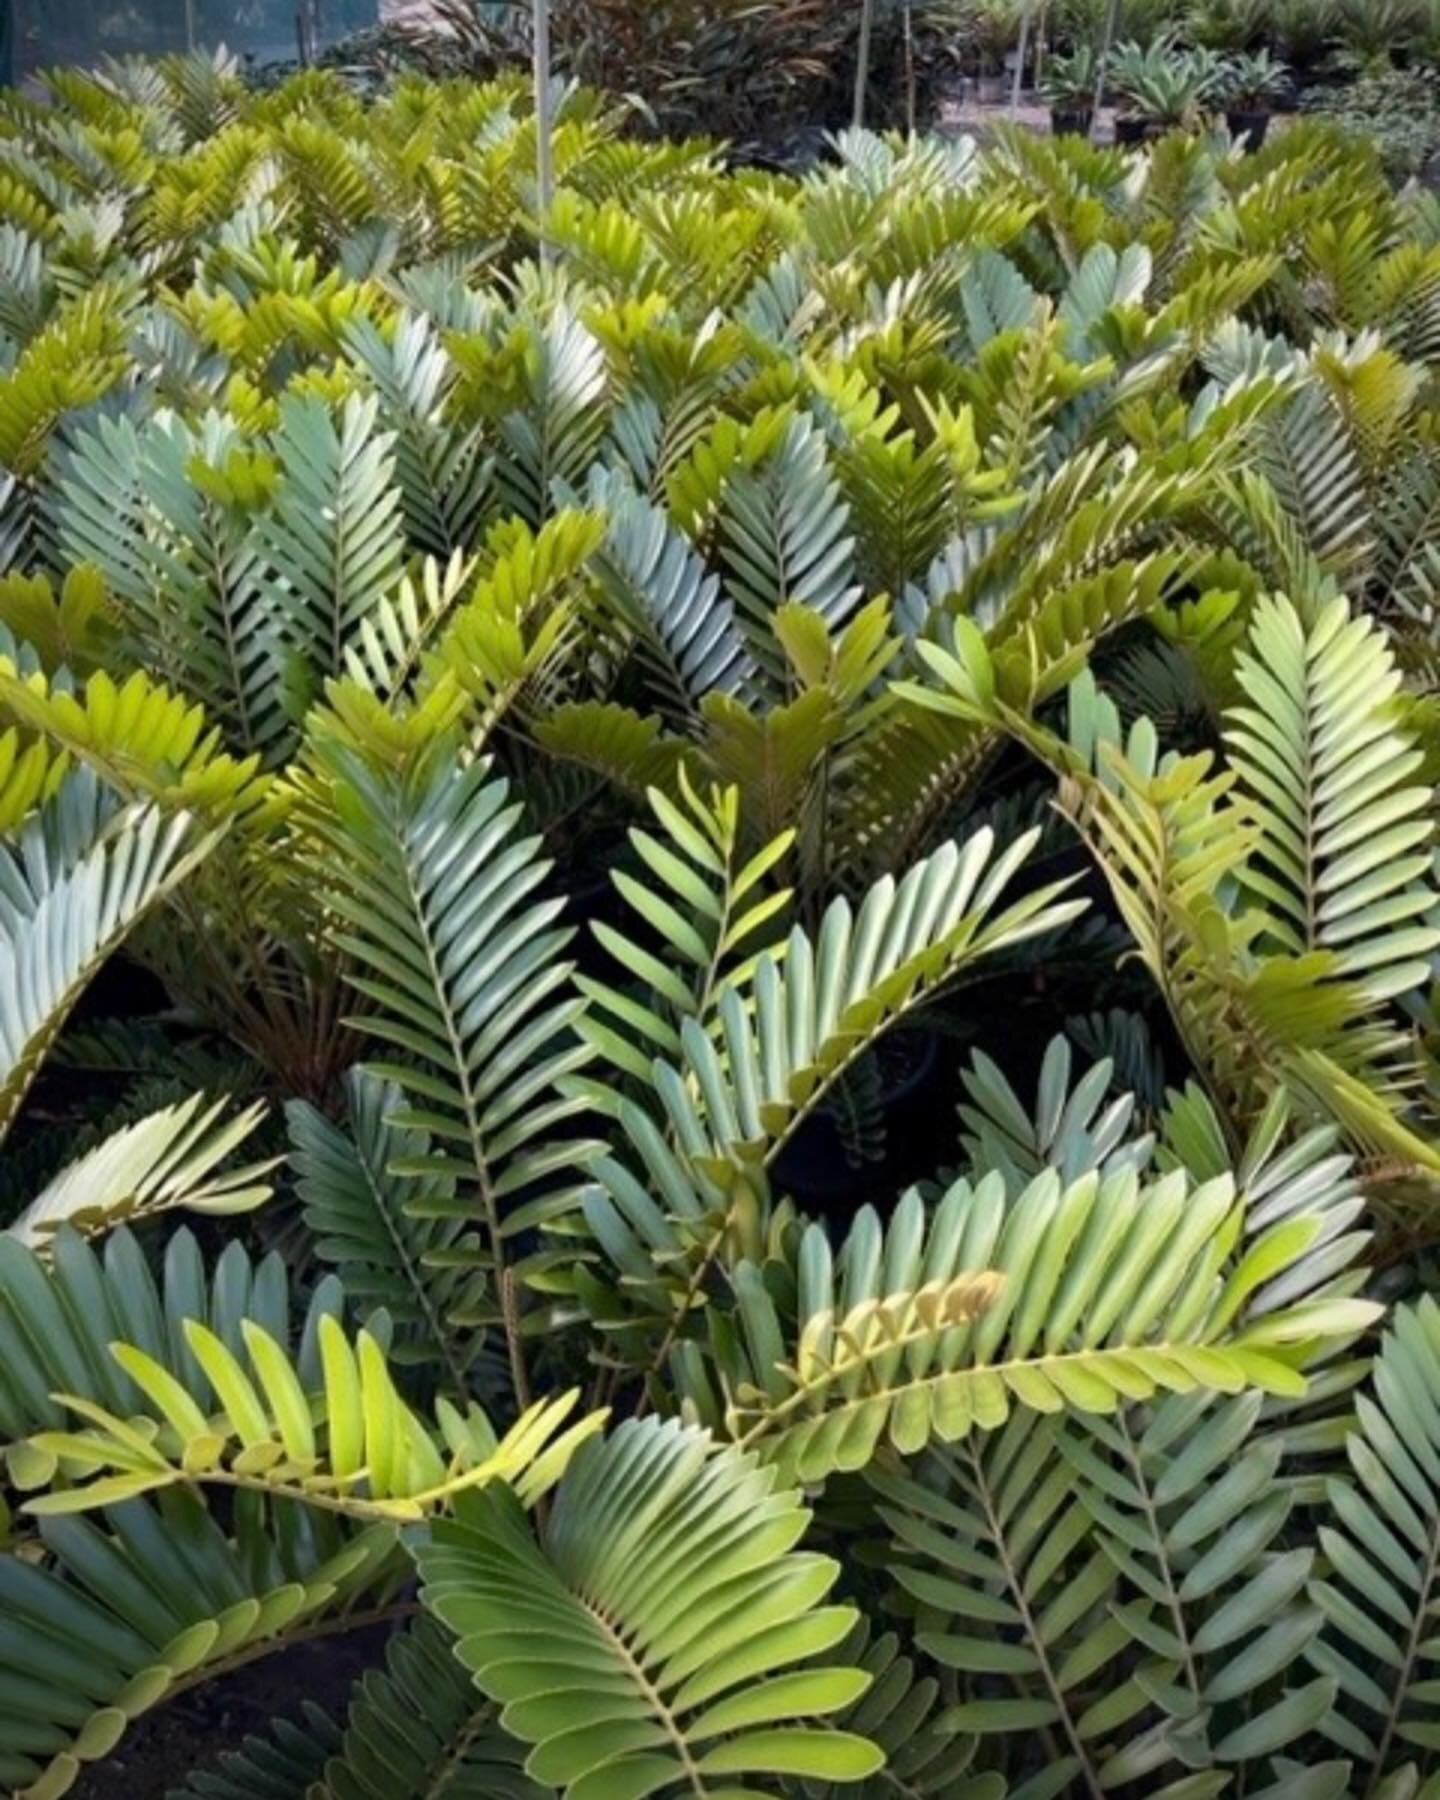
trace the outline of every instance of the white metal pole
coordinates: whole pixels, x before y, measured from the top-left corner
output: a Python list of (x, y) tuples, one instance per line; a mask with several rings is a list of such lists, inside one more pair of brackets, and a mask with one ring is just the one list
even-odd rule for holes
[(537, 197), (539, 213), (539, 247), (542, 261), (548, 260), (549, 251), (547, 231), (554, 190), (551, 102), (551, 65), (549, 23), (549, 0), (533, 0), (533, 59), (535, 98)]
[(1016, 56), (1016, 63), (1011, 90), (1010, 113), (1012, 120), (1018, 117), (1026, 59), (1028, 54), (1033, 14), (1032, 0), (1027, 0), (1022, 12), (1020, 33)]
[(1120, 0), (1110, 0), (1098, 59), (1094, 105), (1095, 120), (1098, 127), (1099, 115), (1104, 99), (1109, 60), (1118, 28), (1120, 8)]

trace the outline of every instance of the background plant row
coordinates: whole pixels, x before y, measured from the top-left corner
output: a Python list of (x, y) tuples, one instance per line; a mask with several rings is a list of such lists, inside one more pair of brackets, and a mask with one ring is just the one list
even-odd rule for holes
[[(866, 122), (877, 125), (936, 122), (963, 92), (985, 87), (991, 100), (1008, 100), (1023, 34), (1020, 80), (1027, 90), (1078, 56), (1098, 61), (1107, 43), (1160, 54), (1171, 65), (1193, 52), (1269, 59), (1280, 68), (1279, 100), (1338, 114), (1352, 132), (1375, 134), (1397, 174), (1418, 173), (1437, 148), (1435, 71), (1440, 35), (1432, 0), (1117, 0), (1060, 0), (1027, 10), (1020, 0), (875, 0), (867, 61)], [(557, 69), (588, 86), (640, 100), (653, 127), (672, 134), (700, 131), (729, 137), (749, 154), (795, 160), (814, 154), (816, 128), (838, 128), (852, 121), (863, 7), (820, 4), (820, 0), (672, 0), (639, 8), (627, 0), (562, 0), (551, 20)], [(487, 0), (446, 0), (422, 21), (392, 25), (339, 43), (324, 59), (364, 86), (410, 68), (433, 75), (490, 76), (529, 62), (529, 9)], [(1097, 72), (1082, 85), (1096, 92)]]

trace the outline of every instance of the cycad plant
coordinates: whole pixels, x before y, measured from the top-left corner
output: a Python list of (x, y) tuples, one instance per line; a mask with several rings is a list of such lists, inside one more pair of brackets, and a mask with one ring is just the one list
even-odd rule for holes
[[(1369, 153), (1304, 123), (1251, 159), (1184, 132), (1134, 154), (1004, 132), (992, 148), (847, 131), (809, 174), (728, 173), (717, 145), (634, 138), (595, 94), (558, 88), (549, 132), (526, 82), (403, 81), (369, 105), (319, 71), (255, 95), (226, 66), (193, 59), (56, 75), (0, 112), (0, 1131), (0, 1785), (30, 1800), (81, 1791), (91, 1762), (144, 1755), (146, 1718), (192, 1687), (345, 1635), (369, 1667), (348, 1695), (299, 1695), (270, 1728), (149, 1783), (194, 1800), (379, 1796), (1129, 1796), (1421, 1794), (1439, 1781), (1431, 1626), (1440, 1510), (1440, 1314), (1432, 1294), (1436, 1150), (1435, 600), (1440, 247), (1426, 202), (1390, 191)], [(537, 132), (553, 146), (555, 193), (538, 204)]]

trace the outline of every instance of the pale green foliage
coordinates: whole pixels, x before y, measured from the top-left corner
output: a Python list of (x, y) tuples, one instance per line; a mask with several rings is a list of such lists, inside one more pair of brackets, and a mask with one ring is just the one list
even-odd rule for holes
[(160, 1110), (115, 1133), (60, 1172), (7, 1229), (24, 1244), (42, 1245), (67, 1223), (87, 1236), (103, 1232), (122, 1220), (143, 1219), (174, 1208), (212, 1215), (240, 1214), (266, 1202), (273, 1189), (265, 1178), (275, 1166), (272, 1161), (221, 1170), (220, 1166), (254, 1130), (264, 1113), (259, 1105), (228, 1119), (224, 1100), (203, 1106), (204, 1096), (198, 1094), (175, 1106)]
[(1373, 1394), (1359, 1398), (1357, 1426), (1346, 1442), (1349, 1471), (1331, 1478), (1328, 1493), (1335, 1521), (1319, 1537), (1331, 1573), (1313, 1585), (1312, 1597), (1327, 1622), (1324, 1637), (1311, 1653), (1316, 1666), (1337, 1678), (1342, 1699), (1338, 1713), (1327, 1724), (1327, 1733), (1376, 1779), (1417, 1748), (1423, 1753), (1434, 1748), (1436, 1727), (1430, 1674), (1436, 1648), (1424, 1622), (1433, 1604), (1440, 1525), (1440, 1422), (1435, 1411), (1436, 1371), (1440, 1364), (1440, 1312), (1428, 1294), (1418, 1306), (1398, 1310), (1375, 1365)]
[(394, 1166), (426, 1159), (432, 1144), (425, 1132), (403, 1129), (395, 1122), (402, 1091), (360, 1066), (347, 1079), (348, 1116), (343, 1126), (331, 1122), (307, 1103), (293, 1102), (288, 1111), (292, 1166), (318, 1258), (333, 1265), (356, 1306), (383, 1309), (398, 1330), (391, 1352), (396, 1362), (437, 1364), (447, 1386), (458, 1394), (465, 1391), (467, 1368), (484, 1341), (467, 1311), (483, 1304), (484, 1281), (476, 1266), (476, 1235), (456, 1202), (453, 1178), (406, 1176)]
[(182, 812), (168, 818), (154, 805), (115, 809), (97, 801), (97, 790), (78, 782), (55, 797), (43, 813), (30, 818), (14, 848), (0, 847), (0, 948), (9, 974), (0, 1002), (0, 1133), (9, 1126), (43, 1056), (91, 975), (149, 907), (175, 888), (214, 845), (213, 837), (193, 829), (193, 820)]
[(1292, 1397), (1305, 1391), (1300, 1373), (1319, 1341), (1361, 1330), (1377, 1313), (1367, 1302), (1310, 1298), (1248, 1317), (1252, 1297), (1265, 1282), (1287, 1275), (1323, 1233), (1323, 1217), (1305, 1214), (1256, 1234), (1245, 1255), (1246, 1214), (1228, 1178), (1193, 1186), (1179, 1170), (1142, 1189), (1134, 1170), (1122, 1167), (1102, 1179), (1092, 1172), (1067, 1185), (1048, 1171), (1010, 1200), (998, 1175), (954, 1185), (929, 1215), (914, 1191), (901, 1202), (881, 1245), (873, 1215), (861, 1215), (841, 1256), (844, 1282), (837, 1293), (828, 1240), (816, 1226), (805, 1235), (797, 1259), (799, 1336), (792, 1349), (753, 1272), (737, 1274), (748, 1372), (732, 1360), (727, 1428), (806, 1480), (869, 1464), (882, 1439), (903, 1454), (1001, 1426), (1016, 1406), (1044, 1413), (1102, 1413), (1167, 1392), (1258, 1390)]
[[(620, 111), (577, 87), (553, 92), (554, 201), (535, 245), (536, 124), (523, 83), (399, 80), (368, 103), (322, 70), (252, 93), (227, 65), (195, 57), (64, 72), (0, 104), (0, 1100), (12, 1209), (0, 1245), (0, 1787), (53, 1800), (145, 1710), (199, 1678), (333, 1628), (404, 1621), (339, 1718), (305, 1707), (185, 1788), (207, 1800), (372, 1800), (415, 1794), (1040, 1800), (1059, 1795), (1401, 1800), (1440, 1781), (1431, 1657), (1440, 1447), (1431, 1248), (1440, 1097), (1433, 777), (1439, 760), (1440, 216), (1425, 196), (1393, 194), (1366, 152), (1301, 121), (1255, 157), (1183, 132), (1135, 154), (1002, 130), (990, 146), (849, 132), (804, 176), (729, 167), (717, 148), (624, 134)], [(869, 1156), (821, 1203), (828, 1143)], [(138, 964), (146, 1019), (102, 1017)], [(223, 1249), (155, 1215), (188, 1207)]]
[(856, 1617), (848, 1606), (820, 1606), (840, 1571), (833, 1561), (793, 1549), (808, 1519), (797, 1496), (747, 1459), (716, 1451), (704, 1435), (669, 1422), (629, 1422), (578, 1458), (560, 1488), (538, 1543), (519, 1509), (505, 1500), (462, 1505), (419, 1557), (427, 1602), (460, 1638), (460, 1655), (483, 1689), (502, 1704), (505, 1728), (533, 1746), (528, 1773), (575, 1798), (618, 1776), (649, 1791), (734, 1796), (764, 1792), (743, 1778), (806, 1775), (854, 1780), (876, 1769), (880, 1754), (862, 1738), (813, 1723), (851, 1703), (870, 1682), (864, 1671), (811, 1662), (844, 1639)]
[[(409, 767), (377, 768), (341, 745), (321, 745), (312, 823), (318, 841), (314, 870), (340, 922), (336, 942), (353, 960), (348, 980), (371, 1007), (357, 1017), (358, 1027), (404, 1054), (374, 1067), (409, 1097), (393, 1121), (434, 1141), (412, 1137), (397, 1172), (430, 1182), (429, 1204), (481, 1221), (477, 1262), (502, 1289), (518, 1234), (560, 1214), (577, 1196), (576, 1168), (587, 1147), (543, 1135), (584, 1108), (562, 1085), (590, 1056), (574, 1027), (584, 1004), (569, 985), (570, 965), (562, 955), (571, 933), (557, 923), (563, 902), (537, 894), (547, 870), (535, 838), (522, 834), (521, 809), (482, 760), (457, 771), (454, 743), (443, 738)], [(496, 1318), (505, 1294), (494, 1290), (481, 1320)], [(435, 1194), (436, 1176), (454, 1190), (447, 1201)]]
[(320, 1316), (316, 1334), (321, 1375), (319, 1394), (313, 1397), (285, 1350), (253, 1319), (240, 1321), (245, 1363), (198, 1320), (182, 1320), (180, 1333), (193, 1365), (221, 1408), (207, 1416), (177, 1373), (132, 1344), (111, 1344), (111, 1355), (161, 1424), (159, 1434), (146, 1433), (80, 1395), (56, 1397), (91, 1430), (37, 1433), (29, 1442), (37, 1456), (54, 1459), (82, 1484), (55, 1489), (26, 1503), (31, 1513), (47, 1516), (95, 1508), (176, 1484), (213, 1483), (256, 1489), (274, 1498), (294, 1497), (368, 1519), (415, 1520), (469, 1486), (526, 1474), (542, 1452), (561, 1468), (569, 1448), (601, 1420), (586, 1421), (556, 1444), (551, 1441), (573, 1406), (575, 1394), (527, 1409), (499, 1441), (484, 1416), (473, 1406), (465, 1415), (442, 1402), (437, 1421), (449, 1458), (443, 1456), (423, 1422), (401, 1399), (376, 1340), (362, 1329), (352, 1343), (332, 1315)]

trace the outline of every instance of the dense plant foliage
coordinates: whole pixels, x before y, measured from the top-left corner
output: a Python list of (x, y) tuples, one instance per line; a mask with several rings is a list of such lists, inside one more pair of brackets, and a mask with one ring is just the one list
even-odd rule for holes
[[(855, 123), (856, 66), (863, 63), (862, 122), (906, 126), (939, 116), (961, 93), (995, 100), (1032, 85), (1044, 93), (1084, 63), (1087, 73), (1073, 100), (1106, 91), (1110, 101), (1169, 126), (1182, 120), (1173, 90), (1183, 84), (1190, 102), (1230, 103), (1262, 67), (1261, 99), (1341, 113), (1349, 129), (1378, 137), (1398, 174), (1413, 174), (1437, 148), (1415, 119), (1434, 112), (1440, 61), (1440, 10), (1433, 0), (845, 0), (550, 0), (555, 65), (570, 79), (641, 102), (642, 117), (658, 131), (723, 133), (746, 151), (802, 158), (814, 150), (814, 128)], [(532, 9), (518, 0), (435, 0), (427, 8), (334, 45), (325, 61), (364, 87), (403, 71), (491, 77), (529, 64)], [(1125, 74), (1138, 57), (1144, 80), (1138, 93)], [(1353, 84), (1362, 77), (1369, 91), (1364, 104), (1351, 104)]]
[(851, 133), (805, 178), (727, 170), (711, 143), (636, 140), (591, 92), (557, 93), (555, 206), (535, 215), (535, 125), (521, 84), (405, 81), (372, 106), (313, 71), (264, 96), (193, 60), (52, 77), (46, 97), (0, 100), (0, 1101), (7, 1227), (0, 1235), (0, 1784), (45, 1800), (174, 1693), (316, 1634), (389, 1622), (390, 1644), (342, 1718), (309, 1704), (189, 1778), (187, 1796), (514, 1795), (1323, 1795), (1435, 1793), (1440, 1320), (1430, 1280), (1439, 1153), (1434, 823), (1440, 215), (1333, 130), (1304, 122), (1256, 156), (1180, 132), (1137, 154), (1004, 134), (994, 148)]

